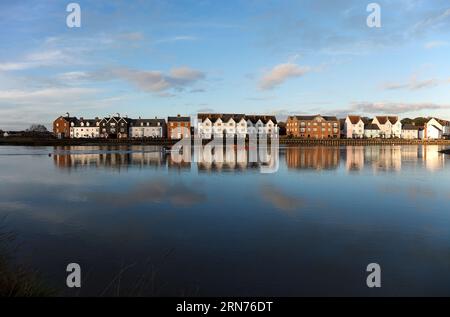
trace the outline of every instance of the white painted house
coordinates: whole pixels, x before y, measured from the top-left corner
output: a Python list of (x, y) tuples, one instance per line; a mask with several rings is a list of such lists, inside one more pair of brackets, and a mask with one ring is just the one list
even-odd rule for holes
[(166, 126), (166, 121), (163, 119), (144, 119), (138, 118), (140, 119), (130, 120), (129, 125), (129, 136), (132, 138), (162, 138), (165, 136)]
[(100, 136), (100, 119), (96, 118), (97, 119), (88, 119), (80, 118), (79, 120), (73, 121), (71, 122), (70, 133), (70, 137), (73, 138), (99, 138)]
[(402, 126), (402, 139), (419, 139), (419, 134), (420, 128), (411, 124), (406, 124)]
[(441, 139), (443, 136), (443, 126), (439, 120), (435, 118), (430, 118), (425, 125), (424, 134), (424, 138), (430, 140), (437, 139)]
[(367, 138), (371, 139), (374, 138), (380, 138), (380, 128), (375, 124), (369, 123), (364, 125), (364, 137)]
[(344, 126), (344, 136), (349, 139), (356, 139), (363, 138), (364, 136), (364, 123), (361, 117), (359, 116), (354, 115), (350, 115), (345, 119)]
[(372, 123), (377, 125), (380, 129), (380, 137), (383, 138), (401, 138), (402, 129), (402, 125), (398, 117), (396, 116), (377, 116), (373, 119)]
[(213, 135), (246, 137), (249, 132), (254, 130), (260, 133), (266, 132), (267, 133), (278, 132), (278, 127), (277, 122), (274, 116), (247, 116), (243, 114), (198, 114), (197, 119), (197, 132), (203, 139), (210, 139)]

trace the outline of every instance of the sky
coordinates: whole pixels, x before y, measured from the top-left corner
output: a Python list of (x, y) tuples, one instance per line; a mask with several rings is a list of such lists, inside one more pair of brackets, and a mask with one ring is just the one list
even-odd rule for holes
[(145, 0), (78, 0), (81, 10), (81, 28), (69, 28), (66, 24), (68, 0), (25, 0), (11, 1), (1, 0), (0, 5), (0, 129), (6, 130), (27, 128), (31, 124), (41, 123), (50, 127), (55, 118), (68, 112), (77, 117), (102, 117), (117, 113), (131, 117), (165, 117), (175, 115), (194, 115), (199, 112), (274, 114), (280, 119), (293, 114), (315, 114), (345, 116), (350, 113), (370, 116), (388, 114), (402, 117), (435, 116), (450, 120), (450, 2), (446, 0), (378, 0), (381, 10), (381, 28), (369, 28), (367, 24), (367, 5), (375, 1), (355, 0)]

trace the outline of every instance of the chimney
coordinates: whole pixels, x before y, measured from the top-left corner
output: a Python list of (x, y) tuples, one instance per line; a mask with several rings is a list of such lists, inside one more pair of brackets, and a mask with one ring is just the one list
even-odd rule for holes
[(95, 117), (95, 120), (99, 120), (99, 117)]
[(85, 119), (82, 117), (80, 117), (80, 121), (83, 121)]
[(180, 115), (179, 113), (177, 116), (178, 118), (182, 116)]
[(155, 119), (157, 119), (157, 116), (155, 116)]

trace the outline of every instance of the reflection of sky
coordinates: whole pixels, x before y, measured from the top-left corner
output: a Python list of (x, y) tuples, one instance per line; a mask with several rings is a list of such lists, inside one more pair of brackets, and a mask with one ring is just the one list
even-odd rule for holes
[[(381, 294), (421, 294), (427, 292), (450, 295), (448, 266), (450, 218), (446, 212), (450, 197), (448, 158), (437, 153), (438, 147), (371, 148), (281, 148), (280, 153), (280, 170), (274, 174), (261, 174), (258, 169), (252, 168), (233, 173), (212, 170), (208, 173), (200, 172), (195, 163), (186, 169), (178, 169), (163, 158), (155, 165), (143, 165), (132, 159), (119, 171), (101, 166), (61, 167), (47, 153), (53, 153), (53, 148), (0, 147), (0, 217), (7, 215), (6, 226), (16, 232), (20, 245), (19, 261), (33, 265), (54, 283), (64, 278), (64, 263), (78, 261), (92, 272), (92, 280), (83, 291), (97, 295), (123, 265), (137, 263), (129, 273), (129, 284), (139, 277), (147, 261), (159, 266), (159, 279), (168, 283), (159, 290), (163, 294), (176, 294), (181, 289), (189, 291), (198, 287), (200, 295), (253, 295), (358, 294), (366, 291), (359, 283), (364, 280), (365, 265), (372, 261), (381, 263), (386, 281)], [(327, 158), (318, 160), (319, 167), (290, 164), (298, 161), (295, 156), (317, 155)], [(331, 266), (335, 280), (329, 280)]]

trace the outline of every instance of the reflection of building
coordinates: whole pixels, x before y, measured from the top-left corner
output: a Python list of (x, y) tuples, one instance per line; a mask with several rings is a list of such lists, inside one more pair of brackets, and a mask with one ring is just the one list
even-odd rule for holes
[(319, 170), (324, 169), (335, 169), (338, 167), (340, 159), (340, 151), (338, 147), (313, 146), (315, 147), (286, 147), (286, 163), (288, 168), (299, 169), (315, 169)]
[(347, 146), (346, 149), (346, 169), (349, 171), (355, 171), (362, 170), (364, 166), (364, 146)]
[(433, 171), (438, 170), (444, 168), (445, 162), (445, 154), (439, 152), (440, 148), (438, 145), (423, 145), (421, 148), (422, 154), (426, 169)]
[(379, 147), (366, 147), (369, 152), (365, 154), (366, 157), (370, 155), (369, 161), (372, 161), (372, 166), (375, 171), (387, 171), (391, 170), (398, 171), (401, 169), (402, 163), (402, 159), (401, 146), (381, 146)]
[(167, 137), (170, 139), (176, 139), (189, 138), (191, 135), (191, 121), (190, 117), (183, 117), (179, 115), (176, 116), (178, 117), (168, 117), (167, 128)]
[(123, 167), (136, 166), (158, 166), (165, 165), (165, 158), (159, 148), (155, 146), (146, 146), (145, 148), (138, 146), (133, 146), (129, 147), (125, 146), (116, 147), (112, 150), (106, 146), (85, 146), (81, 147), (73, 146), (68, 147), (59, 147), (55, 148), (55, 153), (53, 157), (55, 165), (61, 168), (94, 167), (109, 167), (119, 169)]
[(340, 138), (340, 123), (337, 117), (316, 115), (317, 116), (292, 116), (288, 117), (286, 127), (287, 131), (287, 135), (298, 137), (304, 139), (336, 139)]

